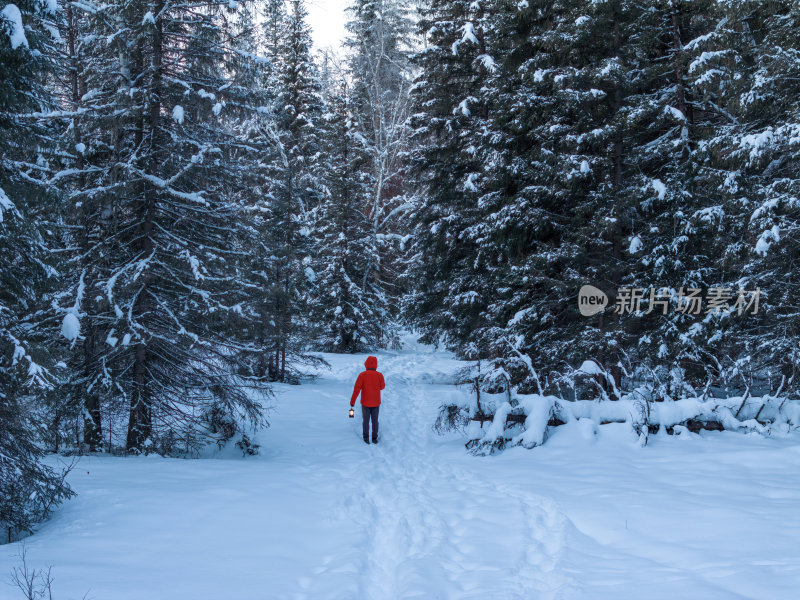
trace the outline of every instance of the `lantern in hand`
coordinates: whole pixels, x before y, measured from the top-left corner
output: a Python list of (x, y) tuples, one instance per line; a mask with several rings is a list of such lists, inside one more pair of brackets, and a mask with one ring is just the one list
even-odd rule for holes
[(350, 418), (354, 418), (354, 410), (352, 407), (349, 411), (349, 416)]

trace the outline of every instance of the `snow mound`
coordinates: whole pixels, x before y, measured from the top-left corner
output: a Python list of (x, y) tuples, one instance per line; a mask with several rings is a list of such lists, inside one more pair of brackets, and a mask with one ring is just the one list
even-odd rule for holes
[(24, 28), (21, 13), (18, 7), (14, 4), (8, 4), (0, 11), (0, 15), (6, 22), (6, 28), (12, 50), (15, 50), (21, 46), (30, 47), (24, 32)]
[(651, 183), (653, 188), (656, 192), (659, 200), (663, 200), (665, 198), (667, 189), (664, 183), (659, 179), (654, 179)]
[(74, 344), (74, 343), (80, 334), (80, 321), (74, 313), (70, 312), (65, 315), (62, 323), (61, 334), (66, 339)]
[(766, 255), (773, 242), (780, 241), (780, 229), (778, 225), (774, 225), (771, 229), (764, 231), (759, 238), (755, 247), (755, 252), (762, 256)]
[(578, 370), (579, 372), (591, 375), (604, 375), (604, 371), (598, 364), (598, 363), (592, 360), (585, 360), (581, 365)]

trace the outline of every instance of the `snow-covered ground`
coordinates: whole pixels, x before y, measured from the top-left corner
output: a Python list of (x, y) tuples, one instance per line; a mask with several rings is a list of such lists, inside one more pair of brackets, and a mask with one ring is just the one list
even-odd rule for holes
[[(388, 381), (381, 413), (381, 444), (366, 447), (360, 439), (360, 419), (346, 418), (352, 383), (362, 367), (363, 356), (327, 356), (333, 368), (313, 384), (280, 387), (270, 428), (259, 434), (261, 455), (245, 459), (232, 447), (213, 459), (83, 458), (69, 479), (79, 495), (65, 505), (26, 542), (31, 566), (53, 566), (55, 600), (89, 597), (97, 600), (184, 599), (514, 599), (584, 598), (589, 599), (791, 599), (800, 587), (800, 441), (723, 432), (691, 436), (651, 436), (648, 448), (639, 448), (625, 424), (601, 426), (596, 433), (582, 422), (558, 428), (546, 444), (533, 450), (512, 449), (498, 456), (479, 458), (467, 454), (458, 435), (436, 436), (431, 430), (439, 404), (458, 391), (448, 383), (459, 364), (446, 354), (411, 343), (404, 351), (379, 353), (379, 367)], [(18, 544), (0, 546), (0, 576), (5, 577), (17, 562)], [(0, 599), (19, 597), (12, 588), (0, 584)]]

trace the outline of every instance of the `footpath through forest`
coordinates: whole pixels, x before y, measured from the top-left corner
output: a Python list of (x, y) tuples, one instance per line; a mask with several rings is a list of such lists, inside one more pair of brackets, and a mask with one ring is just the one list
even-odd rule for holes
[[(69, 479), (79, 495), (61, 507), (26, 543), (30, 567), (53, 566), (55, 600), (84, 597), (101, 600), (254, 598), (258, 599), (502, 599), (619, 598), (788, 599), (800, 588), (800, 440), (706, 431), (702, 436), (652, 436), (648, 448), (640, 448), (625, 423), (589, 428), (580, 422), (559, 427), (544, 446), (533, 450), (511, 449), (498, 456), (478, 458), (466, 453), (460, 434), (436, 435), (431, 429), (440, 405), (454, 394), (469, 393), (450, 384), (461, 364), (446, 353), (408, 341), (404, 350), (377, 354), (387, 383), (381, 410), (381, 442), (366, 447), (360, 439), (360, 419), (346, 418), (352, 384), (363, 365), (363, 356), (325, 355), (332, 367), (311, 384), (278, 387), (269, 428), (257, 434), (261, 455), (244, 459), (233, 445), (203, 460), (83, 457)], [(16, 563), (20, 544), (0, 546), (0, 574), (4, 579)], [(0, 598), (14, 598), (15, 591), (1, 583)]]

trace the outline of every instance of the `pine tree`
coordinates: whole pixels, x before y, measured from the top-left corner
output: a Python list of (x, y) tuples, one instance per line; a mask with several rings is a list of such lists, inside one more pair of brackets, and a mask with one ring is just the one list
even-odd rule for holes
[[(512, 23), (523, 40), (502, 67), (510, 74), (519, 63), (520, 81), (504, 75), (495, 128), (508, 175), (482, 204), (498, 207), (485, 228), (503, 245), (509, 268), (495, 287), (508, 290), (496, 304), (498, 315), (492, 335), (508, 345), (533, 357), (546, 375), (563, 373), (590, 357), (603, 365), (620, 385), (623, 371), (634, 377), (660, 363), (678, 364), (697, 348), (681, 351), (685, 331), (695, 318), (670, 313), (665, 319), (648, 300), (647, 291), (672, 290), (672, 302), (679, 287), (696, 282), (704, 261), (702, 246), (706, 233), (692, 189), (697, 160), (693, 153), (699, 143), (688, 136), (696, 132), (684, 76), (683, 45), (696, 30), (680, 31), (670, 7), (658, 2), (650, 4), (612, 0), (602, 3), (561, 2), (521, 9)], [(645, 295), (640, 308), (652, 311), (644, 317), (607, 311), (588, 320), (578, 314), (576, 302), (579, 288), (586, 283), (602, 288), (621, 302), (625, 288)], [(691, 21), (702, 28), (702, 18)], [(703, 15), (699, 4), (694, 15)]]
[[(703, 6), (675, 20), (671, 6), (612, 0), (598, 4), (567, 0), (559, 2), (503, 2), (470, 4), (486, 9), (475, 38), (483, 45), (477, 57), (488, 73), (471, 102), (480, 102), (486, 116), (481, 128), (473, 127), (468, 147), (476, 161), (462, 190), (449, 181), (440, 190), (432, 186), (420, 214), (440, 210), (442, 222), (455, 224), (459, 236), (434, 243), (428, 231), (420, 230), (420, 247), (433, 250), (422, 262), (428, 265), (459, 257), (464, 267), (448, 266), (435, 275), (424, 275), (419, 315), (439, 310), (447, 317), (433, 326), (478, 350), (478, 356), (501, 359), (499, 364), (527, 387), (540, 385), (528, 365), (535, 364), (551, 384), (585, 359), (594, 358), (612, 372), (618, 386), (624, 369), (633, 377), (648, 358), (648, 367), (678, 365), (701, 352), (684, 335), (696, 318), (631, 317), (610, 312), (586, 320), (577, 313), (577, 290), (587, 282), (614, 294), (622, 287), (678, 287), (709, 276), (702, 247), (712, 225), (692, 188), (699, 159), (695, 154), (702, 116), (693, 114), (683, 45), (703, 29)], [(420, 107), (428, 107), (447, 98), (447, 91), (434, 89), (444, 59), (437, 56), (418, 87), (434, 90)], [(437, 280), (440, 291), (454, 294), (469, 280), (472, 313), (462, 310), (463, 290), (459, 296), (433, 295), (424, 287)], [(431, 28), (436, 33), (457, 22), (451, 14), (445, 25)], [(457, 166), (451, 149), (443, 155)], [(461, 49), (451, 35), (454, 53)], [(422, 55), (433, 56), (437, 47)]]
[(34, 416), (44, 391), (53, 385), (53, 377), (48, 368), (53, 362), (48, 351), (54, 328), (43, 304), (53, 296), (53, 280), (57, 274), (51, 252), (54, 240), (45, 224), (48, 214), (59, 213), (59, 198), (46, 184), (51, 156), (46, 150), (55, 144), (55, 129), (37, 124), (35, 115), (52, 109), (52, 102), (43, 84), (53, 56), (48, 30), (56, 24), (57, 12), (55, 5), (35, 2), (20, 2), (6, 5), (0, 12), (0, 253), (4, 258), (0, 271), (0, 525), (3, 529), (3, 543), (32, 530), (33, 525), (46, 516), (51, 508), (73, 494), (60, 475), (42, 463), (41, 424)]
[[(53, 157), (46, 147), (53, 144), (58, 130), (39, 124), (36, 115), (52, 108), (52, 101), (43, 84), (46, 72), (51, 68), (52, 50), (45, 27), (50, 25), (55, 14), (54, 7), (30, 2), (6, 5), (0, 13), (0, 156), (0, 249), (4, 258), (0, 271), (0, 368), (3, 375), (1, 385), (20, 389), (27, 383), (45, 383), (35, 355), (43, 351), (47, 335), (43, 330), (42, 299), (44, 292), (52, 292), (51, 279), (58, 273), (53, 266), (52, 246), (55, 242), (53, 234), (43, 223), (50, 212), (58, 212), (60, 198), (48, 187), (49, 162)], [(25, 363), (22, 380), (16, 366)]]
[(59, 386), (59, 393), (52, 395), (50, 442), (57, 451), (71, 427), (66, 427), (81, 418), (83, 425), (83, 440), (76, 440), (76, 445), (83, 443), (89, 451), (99, 451), (103, 438), (103, 401), (106, 395), (114, 393), (114, 375), (106, 360), (107, 340), (115, 340), (114, 319), (101, 312), (98, 294), (86, 293), (109, 275), (107, 235), (111, 229), (116, 187), (120, 185), (112, 174), (114, 157), (109, 140), (92, 136), (96, 130), (114, 130), (117, 124), (113, 121), (113, 79), (107, 77), (107, 71), (114, 63), (106, 49), (94, 42), (97, 29), (102, 26), (102, 20), (72, 5), (65, 5), (58, 59), (60, 71), (52, 90), (59, 99), (65, 134), (60, 141), (62, 170), (55, 176), (58, 185), (69, 200), (70, 207), (64, 211), (63, 222), (67, 247), (75, 251), (62, 273), (59, 302), (65, 318), (80, 318), (80, 339), (69, 340), (61, 347), (67, 366), (65, 379)]
[[(226, 122), (237, 142), (233, 148), (230, 160), (236, 167), (236, 195), (245, 212), (245, 219), (238, 228), (235, 244), (237, 253), (243, 258), (237, 265), (235, 280), (247, 290), (248, 302), (243, 305), (244, 318), (240, 326), (252, 333), (257, 351), (240, 351), (238, 360), (240, 372), (262, 379), (268, 374), (269, 322), (271, 318), (265, 298), (265, 290), (276, 284), (264, 268), (265, 259), (272, 254), (267, 243), (271, 236), (268, 221), (270, 210), (270, 191), (275, 185), (272, 175), (274, 171), (271, 161), (275, 159), (275, 107), (278, 91), (276, 77), (279, 61), (277, 46), (283, 23), (283, 2), (268, 2), (264, 6), (248, 5), (238, 7), (236, 33), (233, 42), (233, 63), (235, 71), (231, 78), (233, 88), (239, 99), (226, 112)], [(265, 10), (266, 23), (257, 24), (255, 16), (258, 9)], [(276, 12), (270, 17), (268, 10), (271, 6)], [(268, 32), (270, 26), (275, 30)]]
[(632, 174), (626, 194), (637, 202), (639, 218), (632, 229), (627, 251), (631, 258), (632, 276), (644, 290), (645, 298), (641, 308), (650, 312), (640, 319), (628, 319), (639, 339), (635, 353), (641, 365), (656, 372), (661, 383), (660, 396), (691, 393), (706, 385), (711, 361), (705, 342), (706, 336), (698, 335), (699, 328), (714, 321), (721, 325), (715, 317), (694, 313), (686, 299), (693, 289), (706, 290), (720, 281), (714, 246), (722, 233), (722, 220), (717, 206), (710, 199), (701, 170), (705, 140), (716, 119), (704, 109), (689, 72), (694, 41), (707, 35), (711, 26), (710, 14), (712, 6), (710, 2), (652, 4), (636, 24), (637, 30), (645, 30), (640, 47), (651, 48), (651, 54), (641, 67), (648, 80), (629, 100), (632, 132), (639, 132), (632, 149), (632, 163), (638, 170)]
[(101, 384), (93, 374), (102, 373), (103, 392), (111, 414), (127, 413), (128, 428), (124, 443), (128, 451), (191, 452), (209, 436), (218, 437), (224, 428), (219, 422), (262, 421), (262, 408), (258, 396), (247, 392), (247, 373), (236, 374), (241, 352), (257, 352), (246, 323), (258, 317), (246, 310), (253, 289), (241, 280), (243, 255), (237, 244), (249, 216), (238, 187), (244, 166), (231, 123), (253, 101), (237, 81), (250, 57), (232, 38), (237, 30), (230, 24), (228, 3), (212, 3), (199, 13), (188, 6), (123, 2), (108, 8), (115, 18), (92, 22), (90, 34), (108, 43), (98, 44), (80, 76), (88, 91), (80, 96), (84, 142), (74, 184), (75, 196), (86, 204), (83, 228), (89, 228), (83, 258), (86, 274), (74, 289), (75, 306), (97, 325), (91, 363), (98, 366), (75, 384), (91, 391)]
[[(604, 200), (614, 186), (607, 174), (614, 173), (607, 149), (613, 142), (614, 81), (599, 81), (595, 74), (615, 54), (607, 36), (594, 35), (596, 31), (607, 27), (606, 6), (588, 7), (594, 14), (582, 15), (578, 3), (497, 3), (486, 24), (494, 42), (489, 50), (494, 68), (487, 95), (489, 120), (479, 148), (480, 170), (471, 178), (483, 216), (462, 235), (473, 239), (486, 274), (484, 324), (473, 329), (472, 338), (485, 357), (503, 357), (503, 368), (515, 377), (525, 376), (519, 354), (531, 354), (546, 372), (578, 355), (607, 347), (602, 326), (585, 328), (579, 337), (573, 335), (580, 324), (573, 301), (581, 281), (598, 277), (598, 264), (609, 259), (614, 246), (617, 203)], [(592, 177), (593, 165), (600, 177)]]
[(797, 2), (758, 2), (743, 0), (714, 4), (714, 27), (694, 44), (689, 73), (700, 97), (699, 107), (715, 117), (714, 126), (703, 149), (703, 175), (722, 230), (713, 243), (713, 261), (718, 267), (718, 283), (731, 291), (733, 305), (739, 289), (760, 290), (758, 314), (735, 315), (703, 323), (703, 335), (711, 340), (708, 351), (716, 359), (711, 373), (722, 386), (796, 389), (798, 322), (793, 308), (798, 287), (797, 277), (792, 266), (797, 255), (796, 232), (798, 228), (797, 123), (800, 106), (797, 102), (800, 34)]
[(266, 0), (262, 5), (261, 41), (260, 46), (263, 50), (264, 56), (273, 64), (273, 68), (277, 70), (280, 60), (282, 39), (285, 32), (285, 27), (287, 18), (286, 5), (286, 0)]
[[(402, 192), (406, 167), (404, 157), (408, 142), (411, 76), (409, 63), (412, 28), (407, 3), (394, 0), (356, 0), (349, 8), (348, 37), (344, 45), (350, 49), (349, 68), (352, 83), (352, 106), (369, 159), (362, 169), (370, 177), (371, 199), (366, 206), (372, 223), (373, 242), (379, 249), (369, 267), (375, 274), (369, 277), (380, 284), (394, 306), (400, 293), (398, 287), (402, 267), (400, 261), (407, 231), (403, 217), (408, 207)], [(389, 320), (380, 325), (387, 335), (379, 343), (385, 345), (395, 343)]]
[(413, 204), (414, 244), (409, 253), (409, 277), (415, 288), (407, 298), (405, 314), (417, 324), (426, 341), (444, 340), (451, 348), (466, 343), (475, 329), (484, 323), (483, 316), (487, 303), (486, 266), (478, 259), (481, 255), (480, 240), (464, 237), (463, 232), (481, 221), (483, 215), (476, 202), (477, 196), (476, 178), (481, 169), (479, 149), (487, 126), (488, 106), (483, 86), (495, 65), (488, 53), (483, 26), (485, 14), (481, 4), (467, 1), (446, 2), (432, 1), (421, 11), (419, 29), (426, 41), (426, 48), (413, 58), (419, 74), (414, 83), (411, 124), (412, 130), (409, 164), (418, 192)]
[[(74, 495), (64, 480), (66, 473), (59, 473), (49, 466), (42, 463), (43, 452), (36, 437), (40, 429), (39, 424), (33, 417), (25, 399), (19, 397), (11, 389), (0, 389), (0, 526), (3, 532), (0, 543), (9, 543), (23, 535), (31, 533), (35, 524), (48, 516), (52, 508)], [(3, 366), (2, 376), (8, 375), (8, 370)]]
[(305, 317), (310, 294), (311, 229), (309, 219), (311, 212), (319, 203), (324, 187), (322, 180), (320, 126), (324, 108), (316, 68), (311, 56), (311, 39), (303, 0), (293, 0), (284, 22), (284, 29), (278, 50), (276, 72), (278, 91), (275, 107), (272, 156), (267, 158), (270, 169), (269, 211), (265, 223), (268, 234), (263, 244), (270, 251), (263, 258), (269, 286), (265, 292), (266, 343), (270, 349), (267, 372), (270, 379), (281, 381), (294, 378), (292, 362), (308, 360), (304, 350), (310, 337), (310, 325)]
[[(577, 317), (575, 298), (582, 282), (616, 280), (623, 271), (620, 243), (630, 216), (622, 195), (623, 169), (620, 117), (624, 83), (612, 72), (615, 61), (623, 60), (623, 34), (599, 35), (623, 20), (616, 2), (588, 6), (568, 1), (544, 3), (473, 3), (461, 7), (462, 26), (452, 13), (439, 24), (424, 23), (435, 35), (460, 27), (445, 40), (451, 57), (468, 51), (467, 63), (452, 75), (459, 86), (473, 80), (470, 93), (458, 89), (454, 97), (464, 99), (448, 111), (454, 116), (433, 146), (443, 161), (422, 214), (438, 210), (442, 225), (421, 222), (420, 245), (432, 252), (419, 262), (434, 266), (439, 255), (449, 262), (438, 274), (428, 273), (421, 278), (440, 288), (437, 296), (423, 288), (420, 314), (431, 314), (434, 305), (444, 318), (434, 326), (478, 349), (480, 356), (519, 358), (518, 353), (533, 354), (549, 369), (579, 356), (613, 349), (618, 329), (602, 325), (586, 329)], [(419, 107), (427, 108), (447, 98), (447, 92), (436, 87), (447, 60), (439, 42), (421, 56), (432, 61), (419, 88), (432, 90), (433, 99), (425, 98)], [(439, 232), (444, 228), (458, 232), (443, 239)], [(442, 141), (458, 140), (458, 147), (446, 148)], [(429, 114), (421, 113), (425, 123), (433, 122)], [(462, 181), (446, 180), (454, 174)]]
[(321, 325), (320, 345), (323, 350), (335, 352), (361, 352), (380, 345), (384, 338), (384, 328), (390, 319), (388, 301), (379, 282), (370, 268), (378, 252), (369, 215), (372, 187), (366, 166), (369, 160), (369, 153), (364, 147), (346, 84), (343, 80), (339, 90), (331, 93), (328, 98), (325, 153), (329, 170), (325, 177), (328, 193), (315, 213), (314, 238), (314, 284), (318, 289), (312, 309), (313, 319)]

